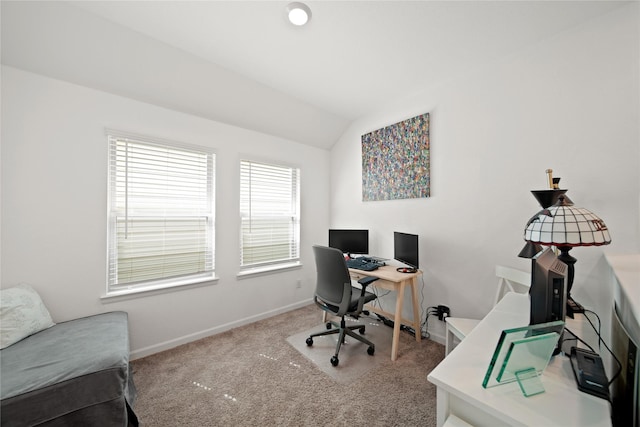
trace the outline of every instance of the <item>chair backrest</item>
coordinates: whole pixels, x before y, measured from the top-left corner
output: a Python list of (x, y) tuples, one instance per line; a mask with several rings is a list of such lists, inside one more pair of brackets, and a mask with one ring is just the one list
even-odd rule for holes
[(531, 285), (531, 274), (527, 272), (503, 266), (496, 266), (495, 273), (499, 280), (498, 283), (498, 287), (494, 301), (494, 305), (498, 303), (507, 292), (528, 293)]
[(343, 254), (339, 249), (322, 246), (314, 245), (313, 248), (315, 258), (317, 273), (316, 289), (315, 296), (324, 302), (332, 305), (338, 307), (336, 314), (340, 316), (344, 315), (347, 311), (351, 302), (351, 278)]

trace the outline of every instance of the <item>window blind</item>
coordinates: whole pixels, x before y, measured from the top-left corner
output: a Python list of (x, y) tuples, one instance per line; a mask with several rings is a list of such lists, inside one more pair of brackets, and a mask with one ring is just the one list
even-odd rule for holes
[(206, 150), (127, 137), (109, 135), (109, 243), (108, 254), (109, 260), (108, 283), (110, 291), (181, 280), (195, 279), (212, 276), (214, 268), (214, 153)]
[(299, 169), (285, 166), (273, 165), (242, 160), (241, 165), (240, 196), (241, 230), (241, 269), (247, 269), (270, 265), (299, 261)]

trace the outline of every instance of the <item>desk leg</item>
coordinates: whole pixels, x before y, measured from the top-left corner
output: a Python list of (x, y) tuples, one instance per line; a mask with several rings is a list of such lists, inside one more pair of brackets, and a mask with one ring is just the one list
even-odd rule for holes
[(394, 328), (392, 344), (391, 356), (391, 360), (394, 361), (397, 359), (398, 353), (399, 342), (403, 303), (405, 286), (405, 281), (401, 281), (399, 289), (397, 295), (396, 306), (394, 320)]
[(417, 283), (417, 279), (413, 277), (411, 284), (412, 293), (413, 311), (413, 315), (414, 325), (413, 325), (415, 332), (416, 341), (419, 342), (421, 341), (421, 316), (418, 299)]
[(438, 386), (437, 391), (437, 427), (442, 427), (447, 419), (449, 415), (449, 393)]

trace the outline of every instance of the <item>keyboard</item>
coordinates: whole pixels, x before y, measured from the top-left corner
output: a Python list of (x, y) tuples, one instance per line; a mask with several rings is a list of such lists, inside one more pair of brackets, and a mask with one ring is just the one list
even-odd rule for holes
[(357, 258), (346, 260), (347, 267), (350, 268), (366, 271), (371, 271), (375, 270), (381, 266), (381, 264), (372, 260), (368, 259), (364, 257), (359, 257), (361, 258)]
[(377, 256), (369, 255), (365, 257), (364, 258), (370, 262), (376, 262), (380, 264), (382, 266), (387, 264), (384, 262), (388, 260), (388, 258), (379, 257)]

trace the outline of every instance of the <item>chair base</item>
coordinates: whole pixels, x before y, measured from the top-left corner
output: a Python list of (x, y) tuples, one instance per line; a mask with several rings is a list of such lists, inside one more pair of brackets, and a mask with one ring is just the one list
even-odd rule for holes
[[(370, 355), (373, 355), (375, 351), (375, 345), (370, 341), (361, 335), (365, 332), (365, 326), (360, 324), (347, 326), (343, 316), (339, 324), (336, 322), (327, 323), (327, 328), (332, 326), (336, 327), (325, 331), (312, 334), (307, 338), (306, 342), (308, 346), (313, 345), (313, 339), (314, 337), (339, 334), (334, 355), (331, 359), (332, 366), (337, 366), (339, 362), (338, 356), (341, 346), (345, 340), (345, 336), (347, 335), (369, 346), (366, 352)], [(359, 334), (354, 331), (359, 330)]]

